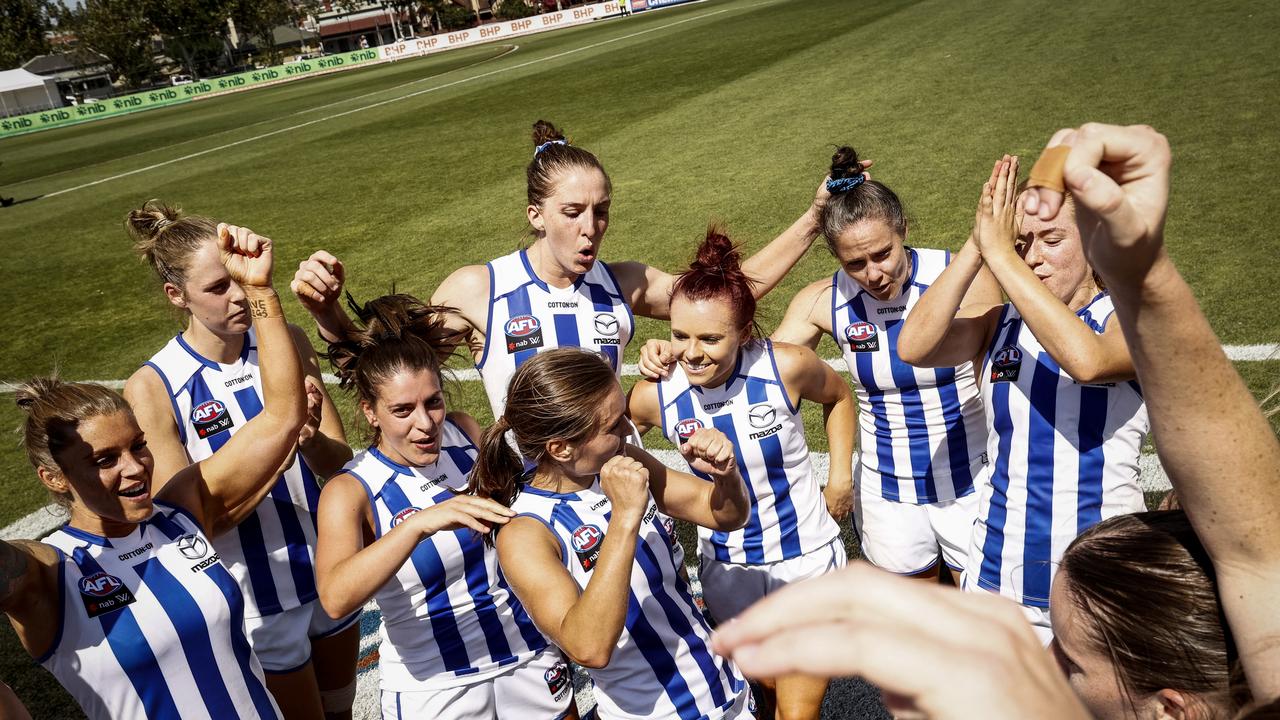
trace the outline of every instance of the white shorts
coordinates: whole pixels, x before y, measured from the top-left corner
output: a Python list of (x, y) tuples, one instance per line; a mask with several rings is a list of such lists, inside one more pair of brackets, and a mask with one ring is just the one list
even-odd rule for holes
[[(1038, 639), (1047, 648), (1053, 639), (1053, 632), (1051, 622), (1050, 609), (1020, 604), (1018, 604), (1023, 614), (1030, 624)], [(960, 587), (967, 592), (985, 592), (995, 594), (993, 591), (985, 589), (970, 581), (967, 571), (962, 577)], [(1011, 598), (1006, 598), (1013, 602)]]
[(498, 675), (475, 683), (446, 689), (402, 692), (385, 690), (381, 692), (382, 720), (429, 718), (435, 720), (468, 720), (497, 718), (501, 720), (558, 720), (567, 714), (574, 700), (573, 673), (556, 648), (548, 647), (533, 658)]
[(978, 495), (976, 491), (956, 500), (918, 505), (888, 500), (876, 491), (878, 483), (862, 481), (863, 471), (860, 465), (855, 471), (854, 524), (861, 546), (862, 554), (876, 566), (900, 575), (912, 575), (924, 572), (934, 567), (940, 558), (957, 574), (966, 568), (973, 526), (978, 514)]
[(704, 601), (716, 623), (724, 623), (736, 616), (760, 599), (790, 583), (816, 577), (844, 567), (848, 558), (842, 540), (838, 537), (826, 545), (797, 557), (769, 564), (753, 565), (723, 562), (704, 556), (700, 557), (699, 577)]
[(355, 624), (359, 620), (360, 610), (341, 620), (331, 620), (317, 599), (309, 603), (272, 615), (245, 619), (245, 628), (249, 642), (265, 673), (276, 674), (286, 674), (299, 670), (311, 660), (311, 641), (335, 635)]

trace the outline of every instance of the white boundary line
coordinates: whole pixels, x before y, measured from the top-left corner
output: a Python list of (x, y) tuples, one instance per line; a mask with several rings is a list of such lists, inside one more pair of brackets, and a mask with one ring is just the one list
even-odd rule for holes
[(342, 117), (488, 77), (557, 59), (585, 51), (738, 9), (730, 7), (697, 15), (584, 46), (449, 82), (355, 108), (335, 114), (271, 131), (157, 163), (60, 190), (43, 194), (40, 198), (49, 198), (156, 169), (255, 141), (264, 139)]
[[(1280, 344), (1260, 344), (1258, 345), (1226, 345), (1222, 348), (1230, 361), (1240, 362), (1280, 361)], [(469, 382), (480, 380), (479, 372), (474, 368), (447, 368), (446, 372), (456, 381)], [(124, 388), (125, 380), (89, 380), (85, 381), (118, 390)], [(839, 373), (848, 374), (847, 366), (842, 358), (831, 358), (824, 361)], [(639, 376), (638, 364), (627, 363), (622, 366), (621, 375), (625, 377)], [(0, 393), (10, 393), (16, 391), (17, 385), (11, 382), (0, 382)], [(338, 384), (338, 378), (332, 374), (324, 373), (323, 378), (326, 384)]]

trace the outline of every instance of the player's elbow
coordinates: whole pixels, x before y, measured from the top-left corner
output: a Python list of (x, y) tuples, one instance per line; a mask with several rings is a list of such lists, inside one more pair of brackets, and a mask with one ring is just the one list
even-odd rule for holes
[(574, 649), (562, 648), (573, 662), (588, 669), (601, 669), (607, 667), (611, 660), (616, 643), (606, 646), (601, 643), (590, 643)]
[(337, 583), (330, 582), (326, 583), (317, 582), (317, 590), (321, 606), (330, 618), (336, 620), (346, 617), (356, 610), (358, 603), (353, 602), (352, 597), (338, 589)]
[(1118, 377), (1113, 367), (1102, 358), (1085, 353), (1068, 355), (1059, 366), (1077, 383), (1087, 385), (1118, 381), (1126, 378)]

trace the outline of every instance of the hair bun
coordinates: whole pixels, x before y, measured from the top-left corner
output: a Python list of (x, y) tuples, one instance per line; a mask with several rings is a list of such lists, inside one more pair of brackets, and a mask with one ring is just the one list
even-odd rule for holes
[(564, 135), (555, 125), (548, 121), (540, 119), (534, 123), (532, 134), (533, 144), (535, 148), (548, 143), (559, 141), (563, 142), (567, 140)]
[(33, 377), (15, 389), (15, 404), (25, 412), (30, 412), (37, 402), (46, 398), (61, 388), (65, 384), (55, 376)]
[(741, 254), (721, 225), (713, 224), (708, 227), (703, 242), (699, 245), (695, 258), (690, 264), (690, 270), (719, 273), (734, 272), (740, 271), (741, 265)]
[(832, 180), (836, 180), (860, 176), (864, 172), (855, 149), (849, 146), (840, 146), (832, 156), (829, 174)]
[(154, 198), (144, 203), (142, 207), (130, 211), (126, 217), (125, 222), (126, 229), (137, 241), (139, 245), (153, 243), (156, 237), (169, 225), (182, 218), (181, 210), (170, 206)]

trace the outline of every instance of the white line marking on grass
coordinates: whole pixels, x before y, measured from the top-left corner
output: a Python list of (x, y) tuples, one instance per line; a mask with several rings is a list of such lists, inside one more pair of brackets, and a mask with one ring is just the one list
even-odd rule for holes
[(738, 8), (726, 8), (695, 16), (573, 49), (446, 83), (324, 117), (290, 126), (157, 163), (42, 195), (41, 198), (49, 198), (138, 174), (277, 135), (346, 116), (495, 75), (557, 59), (606, 45), (731, 11)]
[(1280, 344), (1262, 344), (1258, 345), (1228, 345), (1223, 348), (1229, 360), (1236, 361), (1257, 361), (1280, 360)]
[[(517, 44), (501, 44), (496, 46), (509, 48), (500, 54), (455, 68), (382, 89), (265, 119), (217, 132), (86, 165), (25, 179), (11, 184), (26, 184), (51, 178), (64, 174), (86, 170), (96, 166), (169, 150), (184, 145), (247, 129), (259, 125), (274, 122), (372, 96), (377, 94), (389, 92), (469, 69), (488, 62), (496, 61), (513, 53), (521, 47)], [(229, 92), (210, 97), (196, 98), (190, 103), (199, 103), (237, 95), (241, 92)], [(322, 74), (297, 79), (303, 81), (343, 74), (339, 72)], [(280, 87), (281, 83), (274, 83), (265, 87), (258, 86), (244, 89), (244, 92), (265, 89), (269, 87)], [(351, 68), (357, 71), (390, 64), (378, 63), (370, 66)], [(416, 58), (437, 57), (439, 52)], [(181, 106), (191, 105), (182, 102)]]
[[(1269, 344), (1257, 345), (1226, 345), (1222, 348), (1230, 361), (1240, 362), (1280, 361), (1280, 345)], [(472, 382), (481, 380), (478, 370), (474, 368), (446, 368), (445, 372), (454, 380), (461, 382)], [(86, 380), (81, 382), (95, 383), (116, 390), (124, 389), (125, 380)], [(847, 366), (842, 358), (830, 358), (823, 361), (839, 373), (848, 374)], [(625, 377), (635, 377), (640, 375), (637, 364), (627, 363), (622, 366), (621, 375)], [(0, 393), (12, 393), (17, 389), (18, 383), (0, 382)], [(325, 373), (322, 377), (326, 384), (336, 385), (339, 381), (336, 375)]]

